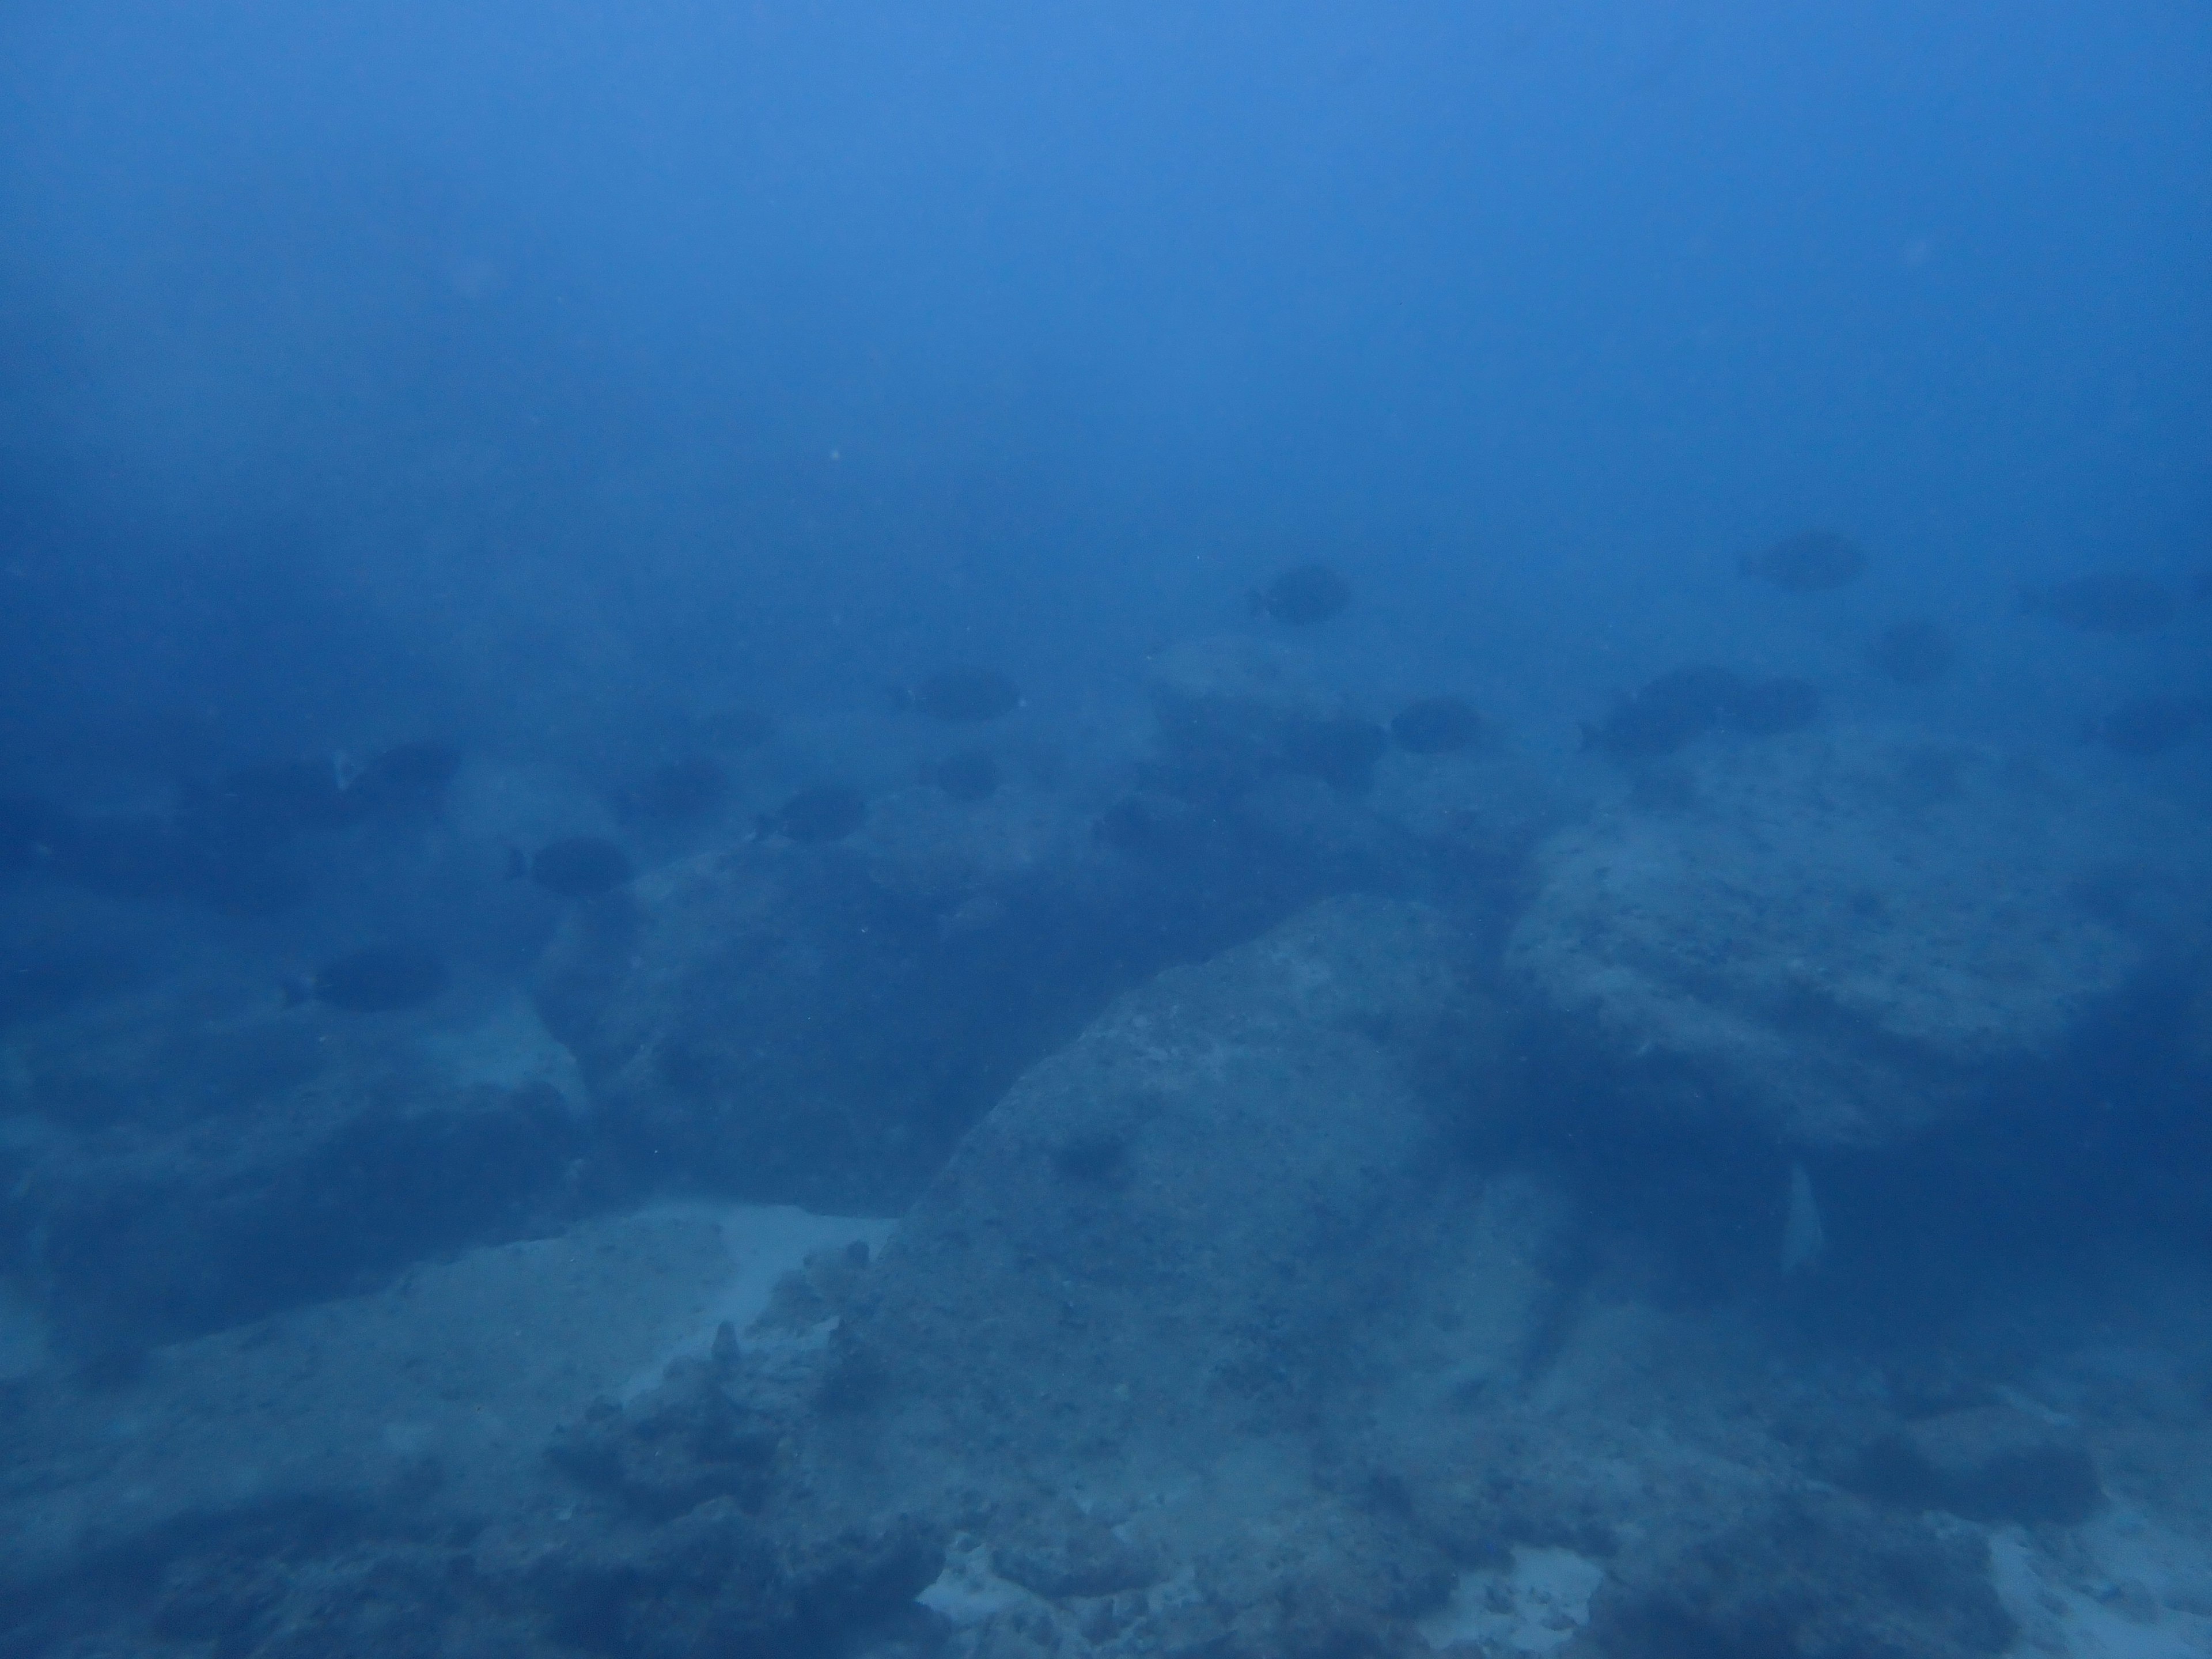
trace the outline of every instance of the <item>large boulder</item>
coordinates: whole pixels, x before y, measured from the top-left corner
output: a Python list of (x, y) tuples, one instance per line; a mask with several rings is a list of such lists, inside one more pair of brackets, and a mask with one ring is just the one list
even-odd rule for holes
[(833, 845), (807, 845), (770, 836), (660, 867), (609, 897), (574, 908), (537, 974), (537, 1003), (587, 1079), (607, 1148), (641, 1180), (849, 1212), (891, 1214), (904, 1207), (1020, 1071), (1068, 1039), (1115, 994), (1172, 960), (1206, 953), (1273, 921), (1300, 890), (1219, 899), (1186, 867), (1127, 855), (1097, 837), (1091, 816), (1065, 796), (1015, 785), (980, 803), (956, 803), (933, 788), (908, 788), (872, 800), (860, 831)]
[(847, 1528), (893, 1502), (965, 1535), (936, 1604), (1012, 1643), (1029, 1626), (1231, 1653), (1358, 1651), (1408, 1638), (1413, 1619), (1449, 1593), (1450, 1556), (1331, 1459), (1336, 1424), (1355, 1422), (1408, 1358), (1391, 1334), (1418, 1331), (1425, 1396), (1434, 1409), (1510, 1384), (1533, 1352), (1553, 1291), (1543, 1263), (1558, 1210), (1528, 1184), (1453, 1168), (1445, 1103), (1429, 1086), (1490, 1032), (1464, 938), (1432, 909), (1378, 900), (1333, 900), (1203, 965), (1173, 969), (1113, 1005), (1076, 1042), (1029, 1072), (966, 1140), (896, 1234), (836, 1329), (796, 1475), (824, 1522)]
[(1882, 1143), (1962, 1115), (2064, 1053), (2088, 1020), (2121, 997), (2148, 958), (2144, 938), (2110, 896), (2126, 870), (2124, 823), (2109, 805), (2031, 764), (1962, 745), (1843, 731), (1707, 750), (1644, 775), (1628, 799), (1553, 838), (1540, 851), (1540, 890), (1510, 937), (1508, 965), (1534, 1000), (1565, 1021), (1574, 1045), (1617, 1067), (1640, 1097), (1674, 1110), (1741, 1118), (1806, 1146)]

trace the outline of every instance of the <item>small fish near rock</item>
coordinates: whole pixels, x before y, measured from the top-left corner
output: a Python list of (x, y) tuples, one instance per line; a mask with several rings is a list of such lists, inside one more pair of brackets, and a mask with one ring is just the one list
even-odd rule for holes
[(1944, 678), (1953, 668), (1958, 652), (1949, 632), (1933, 622), (1914, 619), (1895, 623), (1882, 629), (1867, 647), (1864, 658), (1872, 669), (1901, 687), (1916, 688), (1929, 685)]
[(617, 843), (604, 836), (573, 836), (549, 843), (528, 857), (517, 849), (509, 852), (508, 878), (528, 878), (548, 892), (563, 899), (585, 900), (600, 897), (632, 880), (635, 869), (628, 854)]
[(1276, 575), (1265, 587), (1250, 590), (1247, 602), (1253, 616), (1262, 615), (1290, 626), (1309, 627), (1330, 620), (1346, 611), (1352, 599), (1350, 585), (1340, 573), (1324, 564), (1309, 563), (1291, 568)]
[(949, 724), (975, 723), (1000, 718), (1021, 706), (1020, 690), (1011, 678), (995, 671), (973, 667), (953, 667), (934, 673), (910, 686), (896, 689), (893, 694), (894, 705), (900, 710), (916, 712)]
[(778, 836), (803, 844), (823, 844), (842, 841), (859, 829), (866, 817), (866, 799), (857, 789), (835, 783), (812, 786), (797, 793), (774, 812), (760, 816), (757, 830), (761, 836)]
[(2111, 635), (2130, 635), (2150, 631), (2170, 622), (2179, 608), (2173, 592), (2163, 583), (2138, 573), (2107, 571), (2087, 574), (2041, 587), (2024, 586), (2020, 591), (2021, 610), (2028, 615), (2052, 621), (2080, 632)]
[(1461, 752), (1490, 746), (1495, 738), (1490, 724), (1478, 711), (1461, 698), (1446, 696), (1419, 699), (1406, 706), (1389, 723), (1389, 733), (1399, 747), (1413, 754), (1431, 755)]
[(368, 947), (334, 958), (302, 980), (286, 984), (287, 1006), (298, 1006), (310, 1000), (342, 1012), (363, 1013), (396, 1012), (422, 1006), (437, 999), (447, 988), (451, 977), (444, 961), (435, 953), (415, 944)]
[(1833, 590), (1848, 585), (1863, 574), (1869, 562), (1866, 553), (1858, 544), (1831, 531), (1814, 530), (1790, 537), (1739, 559), (1739, 568), (1745, 576), (1762, 580), (1785, 592), (1802, 593)]
[(2153, 695), (2133, 699), (2089, 722), (2084, 732), (2084, 741), (2126, 757), (2150, 757), (2172, 752), (2212, 725), (2212, 697)]

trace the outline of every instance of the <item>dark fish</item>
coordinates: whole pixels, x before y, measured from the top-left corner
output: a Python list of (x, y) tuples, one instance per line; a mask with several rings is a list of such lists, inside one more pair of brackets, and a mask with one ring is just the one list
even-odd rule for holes
[(1480, 713), (1458, 697), (1439, 696), (1419, 700), (1407, 706), (1390, 722), (1390, 734), (1402, 749), (1415, 753), (1426, 755), (1460, 751), (1485, 744), (1492, 738), (1489, 725)]
[(2021, 588), (2021, 608), (2029, 615), (2041, 617), (2082, 632), (2123, 635), (2148, 631), (2171, 621), (2179, 605), (2171, 589), (2149, 577), (2130, 572), (2101, 572), (2079, 576), (2041, 588)]
[(1001, 781), (1000, 769), (994, 757), (983, 750), (966, 750), (945, 757), (928, 769), (928, 777), (949, 799), (965, 803), (975, 803), (988, 799), (996, 793)]
[(1253, 615), (1265, 615), (1279, 622), (1295, 626), (1309, 626), (1334, 618), (1348, 607), (1352, 595), (1348, 582), (1337, 572), (1323, 564), (1308, 563), (1284, 570), (1263, 588), (1251, 589), (1247, 599)]
[(1832, 532), (1815, 530), (1790, 537), (1756, 553), (1742, 556), (1738, 564), (1744, 575), (1762, 580), (1784, 591), (1800, 593), (1838, 588), (1858, 578), (1866, 568), (1867, 555), (1857, 544)]
[(1623, 761), (1656, 757), (1673, 753), (1719, 726), (1745, 690), (1745, 682), (1732, 672), (1708, 665), (1686, 665), (1662, 674), (1629, 696), (1616, 696), (1612, 710), (1598, 726), (1583, 725), (1582, 747)]
[(416, 945), (397, 945), (367, 948), (337, 958), (323, 965), (302, 983), (287, 988), (288, 1000), (295, 1003), (311, 999), (332, 1008), (356, 1012), (388, 1012), (422, 1006), (441, 995), (450, 983), (447, 966), (437, 955)]
[(599, 897), (629, 882), (635, 873), (631, 860), (618, 843), (602, 836), (577, 836), (550, 842), (526, 859), (519, 850), (510, 853), (508, 873), (511, 879), (526, 875), (541, 887), (560, 897), (578, 900)]
[(2166, 753), (2185, 743), (2212, 722), (2212, 699), (2200, 696), (2150, 696), (2133, 699), (2090, 722), (2084, 733), (2084, 740), (2130, 757), (2150, 757)]
[(632, 817), (666, 822), (680, 822), (708, 817), (726, 805), (730, 792), (729, 776), (719, 762), (703, 755), (673, 761), (657, 768), (619, 798), (622, 810)]
[(951, 723), (971, 723), (998, 718), (1020, 706), (1018, 688), (1006, 677), (992, 670), (968, 667), (945, 669), (893, 694), (896, 706)]
[(763, 815), (758, 823), (762, 835), (777, 835), (804, 843), (826, 843), (842, 840), (859, 828), (866, 817), (866, 800), (857, 790), (841, 784), (821, 784), (798, 792), (774, 813)]
[(1778, 678), (1744, 683), (1722, 706), (1719, 720), (1724, 727), (1748, 737), (1771, 737), (1803, 728), (1818, 716), (1821, 697), (1817, 687), (1802, 679)]
[(366, 817), (380, 814), (428, 810), (437, 805), (460, 768), (460, 750), (447, 744), (428, 740), (404, 744), (382, 750), (368, 761), (346, 787), (351, 817)]
[(1922, 619), (1896, 623), (1883, 629), (1867, 647), (1865, 657), (1870, 666), (1900, 686), (1917, 687), (1930, 684), (1948, 673), (1955, 661), (1956, 647), (1949, 634), (1937, 624)]

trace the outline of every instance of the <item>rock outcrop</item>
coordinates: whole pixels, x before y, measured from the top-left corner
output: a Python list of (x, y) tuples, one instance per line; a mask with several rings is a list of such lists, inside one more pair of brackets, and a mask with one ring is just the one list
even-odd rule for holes
[(2098, 893), (2118, 859), (2107, 813), (2030, 765), (1955, 744), (1837, 732), (1707, 750), (1647, 775), (1628, 800), (1553, 838), (1540, 852), (1538, 896), (1512, 933), (1508, 965), (1535, 1000), (1567, 1021), (1573, 1042), (1604, 1056), (1653, 1109), (1738, 1117), (1797, 1145), (1881, 1144), (1972, 1112), (2063, 1054), (2092, 1018), (2122, 996), (2147, 959), (2143, 939)]

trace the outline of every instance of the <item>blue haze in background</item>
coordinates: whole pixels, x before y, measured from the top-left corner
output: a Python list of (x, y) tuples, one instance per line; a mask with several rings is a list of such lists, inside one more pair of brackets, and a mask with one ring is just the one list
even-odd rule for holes
[[(1940, 696), (1948, 723), (2027, 736), (2199, 667), (2177, 642), (2078, 642), (2063, 677), (2014, 611), (2018, 584), (2114, 564), (2184, 580), (2210, 561), (2212, 18), (2194, 6), (1217, 6), (464, 4), (14, 7), (0, 29), (0, 343), (8, 592), (0, 673), (14, 772), (84, 763), (88, 732), (118, 766), (281, 751), (433, 728), (525, 750), (663, 702), (737, 696), (781, 710), (872, 700), (887, 676), (957, 657), (1003, 664), (1044, 708), (1124, 696), (1150, 646), (1223, 624), (1297, 538), (1329, 549), (1362, 601), (1328, 650), (1349, 684), (1466, 691), (1540, 746), (1686, 653), (1810, 675), (1879, 714), (1886, 692), (1851, 671), (1856, 640), (1891, 615), (1930, 614), (1956, 629), (1978, 672)], [(1736, 578), (1737, 555), (1811, 524), (1856, 536), (1875, 561), (1868, 582), (1815, 617)]]

